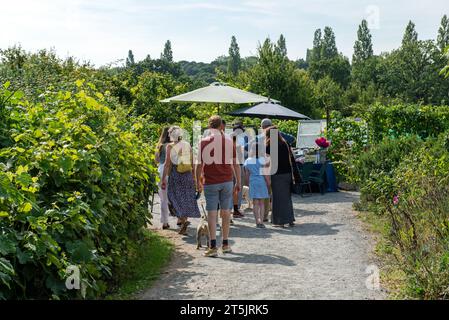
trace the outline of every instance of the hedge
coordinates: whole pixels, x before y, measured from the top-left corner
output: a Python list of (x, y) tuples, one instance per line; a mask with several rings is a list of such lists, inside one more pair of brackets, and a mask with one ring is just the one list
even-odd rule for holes
[[(39, 96), (38, 102), (29, 103), (22, 92), (9, 92), (7, 83), (0, 88), (0, 227), (0, 299), (23, 298), (62, 299), (66, 298), (99, 297), (105, 293), (117, 270), (126, 263), (126, 252), (131, 241), (138, 241), (149, 217), (147, 202), (150, 194), (155, 187), (156, 170), (153, 166), (153, 155), (149, 145), (141, 141), (136, 131), (141, 127), (130, 124), (126, 114), (111, 104), (111, 99), (96, 90), (92, 84), (77, 81), (72, 90), (55, 92), (48, 91)], [(76, 266), (80, 270), (82, 290), (67, 290), (65, 283), (68, 266)]]

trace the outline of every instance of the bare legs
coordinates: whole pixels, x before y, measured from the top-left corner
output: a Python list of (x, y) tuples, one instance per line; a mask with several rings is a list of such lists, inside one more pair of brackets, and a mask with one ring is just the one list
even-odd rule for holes
[(222, 220), (222, 239), (224, 240), (228, 240), (229, 236), (230, 226), (230, 217), (231, 211), (229, 210), (221, 210)]
[[(229, 210), (221, 210), (222, 226), (222, 239), (227, 240), (229, 236), (230, 228), (230, 217), (231, 211)], [(218, 211), (209, 211), (208, 214), (208, 223), (210, 236), (210, 240), (216, 240), (216, 229), (218, 217)]]
[(208, 211), (208, 222), (210, 238), (210, 243), (212, 243), (212, 240), (216, 240), (216, 236), (217, 218), (217, 211)]
[(258, 225), (263, 224), (264, 217), (265, 211), (265, 200), (263, 199), (253, 199), (253, 210), (257, 226)]

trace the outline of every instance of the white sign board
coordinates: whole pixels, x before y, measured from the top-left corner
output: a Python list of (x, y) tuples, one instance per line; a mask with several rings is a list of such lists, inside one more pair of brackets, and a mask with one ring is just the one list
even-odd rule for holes
[(298, 148), (313, 148), (317, 147), (315, 140), (324, 134), (326, 127), (326, 120), (301, 120), (298, 124), (297, 144), (296, 144)]

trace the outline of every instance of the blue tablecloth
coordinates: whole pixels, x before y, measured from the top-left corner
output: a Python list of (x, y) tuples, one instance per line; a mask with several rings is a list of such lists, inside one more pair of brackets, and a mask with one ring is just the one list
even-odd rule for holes
[[(325, 172), (326, 188), (326, 192), (338, 192), (338, 188), (337, 183), (334, 166), (331, 162), (330, 162), (323, 163), (317, 163), (319, 164), (314, 163), (313, 165), (313, 169), (319, 171), (324, 164), (326, 167)], [(301, 164), (298, 163), (298, 168), (301, 169)]]
[(324, 165), (326, 165), (326, 180), (327, 192), (338, 192), (338, 188), (337, 183), (334, 166), (333, 165), (331, 162), (328, 162)]

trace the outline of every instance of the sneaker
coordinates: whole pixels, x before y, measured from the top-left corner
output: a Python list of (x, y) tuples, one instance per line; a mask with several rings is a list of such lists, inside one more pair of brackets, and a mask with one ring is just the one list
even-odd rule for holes
[(224, 254), (227, 253), (232, 253), (232, 250), (230, 246), (228, 245), (224, 245), (226, 246), (222, 246), (222, 251)]
[(241, 212), (237, 210), (238, 211), (234, 211), (233, 214), (233, 218), (243, 218), (244, 216)]
[(261, 223), (263, 224), (260, 224), (259, 228), (264, 229), (266, 228), (265, 224)]
[(206, 257), (217, 257), (218, 255), (218, 249), (216, 248), (208, 248), (203, 255)]

